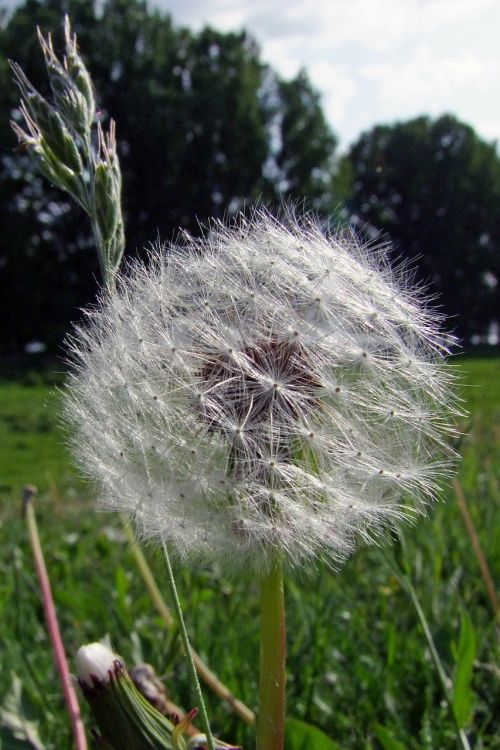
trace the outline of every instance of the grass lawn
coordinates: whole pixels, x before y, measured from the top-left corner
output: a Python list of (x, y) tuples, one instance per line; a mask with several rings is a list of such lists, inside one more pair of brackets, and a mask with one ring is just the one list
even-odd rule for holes
[[(397, 577), (396, 552), (404, 558), (448, 676), (460, 686), (455, 697), (473, 749), (500, 748), (500, 701), (497, 632), (486, 590), (451, 488), (446, 499), (404, 534), (404, 552), (390, 540), (381, 548), (363, 548), (338, 572), (322, 568), (287, 577), (288, 652), (288, 715), (318, 726), (344, 750), (383, 748), (387, 750), (457, 748), (451, 717), (415, 609)], [(109, 634), (115, 648), (131, 665), (138, 660), (149, 661), (162, 676), (173, 699), (189, 709), (193, 702), (176, 632), (165, 630), (146, 593), (116, 517), (94, 511), (90, 488), (77, 477), (66, 454), (57, 420), (59, 396), (48, 376), (31, 375), (0, 383), (0, 705), (10, 689), (13, 673), (23, 681), (25, 699), (37, 721), (40, 738), (45, 747), (63, 750), (72, 746), (57, 677), (52, 663), (32, 559), (20, 510), (20, 490), (26, 482), (40, 487), (37, 509), (40, 531), (68, 653), (72, 654), (81, 644)], [(228, 686), (254, 710), (257, 692), (258, 619), (257, 588), (253, 579), (229, 579), (222, 570), (208, 568), (196, 572), (180, 569), (176, 572), (190, 634), (196, 647)], [(499, 495), (500, 449), (500, 358), (456, 360), (463, 377), (461, 392), (470, 415), (464, 420), (459, 475), (485, 555), (498, 581), (500, 564)], [(253, 731), (236, 719), (216, 697), (206, 693), (215, 733), (224, 739), (253, 748)], [(150, 548), (146, 553), (166, 594), (166, 580), (159, 552)], [(17, 744), (0, 730), (0, 750), (30, 746)]]

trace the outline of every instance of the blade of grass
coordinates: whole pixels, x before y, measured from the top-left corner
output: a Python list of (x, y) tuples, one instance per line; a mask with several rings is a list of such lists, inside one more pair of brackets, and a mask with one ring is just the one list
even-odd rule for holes
[(204, 731), (208, 750), (215, 750), (214, 742), (204, 701), (203, 696), (192, 656), (192, 652), (179, 598), (171, 564), (170, 557), (167, 546), (162, 538), (162, 546), (167, 573), (178, 624), (183, 645), (186, 659), (193, 687), (199, 704), (198, 707), (202, 727)]
[[(169, 630), (174, 624), (174, 618), (163, 598), (150, 567), (138, 543), (134, 533), (127, 518), (122, 516), (121, 521), (128, 538), (133, 556), (155, 607)], [(216, 695), (229, 704), (236, 714), (247, 723), (252, 725), (255, 721), (255, 713), (241, 701), (235, 697), (227, 687), (204, 662), (196, 651), (191, 646), (191, 653), (196, 670), (199, 676)]]
[(87, 745), (84, 727), (81, 717), (78, 701), (73, 687), (59, 627), (48, 574), (39, 537), (33, 502), (37, 489), (32, 485), (26, 485), (23, 491), (23, 509), (37, 574), (39, 580), (46, 623), (53, 650), (54, 658), (63, 689), (64, 698), (71, 723), (72, 732), (77, 750), (87, 750)]
[(463, 729), (460, 725), (453, 700), (453, 696), (450, 687), (450, 681), (446, 674), (436, 647), (434, 641), (431, 630), (415, 589), (409, 577), (405, 575), (398, 575), (401, 584), (408, 593), (414, 606), (428, 645), (436, 671), (438, 675), (442, 690), (449, 708), (455, 727), (457, 739), (463, 750), (471, 750), (469, 742)]
[(453, 681), (453, 706), (459, 722), (461, 726), (466, 726), (472, 713), (474, 698), (474, 692), (472, 686), (473, 671), (477, 648), (476, 641), (476, 633), (472, 622), (468, 614), (464, 612), (461, 617), (461, 621), (459, 641), (456, 659), (456, 668)]

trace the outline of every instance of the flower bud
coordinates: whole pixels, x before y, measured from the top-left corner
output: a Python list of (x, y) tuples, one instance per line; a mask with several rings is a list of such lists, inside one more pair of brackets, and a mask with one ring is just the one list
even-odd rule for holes
[(80, 684), (83, 690), (92, 689), (95, 682), (104, 683), (109, 682), (111, 673), (115, 671), (115, 662), (120, 660), (106, 646), (99, 642), (95, 642), (80, 648), (77, 653), (76, 658), (77, 673)]
[(152, 706), (136, 688), (127, 671), (123, 660), (101, 643), (93, 643), (80, 648), (76, 656), (76, 663), (78, 680), (84, 696), (89, 704), (103, 741), (114, 750), (185, 750), (186, 742), (170, 721)]

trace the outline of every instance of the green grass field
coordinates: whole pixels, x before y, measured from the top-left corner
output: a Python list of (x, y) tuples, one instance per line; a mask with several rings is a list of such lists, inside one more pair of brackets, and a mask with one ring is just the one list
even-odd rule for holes
[[(0, 703), (5, 702), (14, 673), (22, 680), (27, 709), (39, 722), (39, 735), (45, 747), (60, 750), (73, 747), (47, 636), (25, 525), (20, 512), (20, 490), (25, 483), (35, 483), (40, 490), (37, 506), (39, 526), (68, 654), (83, 644), (109, 634), (115, 648), (131, 665), (137, 660), (149, 661), (162, 676), (173, 699), (188, 709), (194, 704), (176, 632), (165, 630), (146, 593), (117, 518), (94, 510), (91, 488), (73, 472), (57, 417), (60, 397), (49, 376), (32, 376), (0, 382)], [(337, 573), (324, 568), (287, 577), (288, 651), (288, 715), (318, 726), (344, 750), (368, 748), (438, 750), (458, 747), (452, 722), (416, 611), (398, 577), (394, 543), (390, 540), (381, 548), (363, 548)], [(451, 488), (445, 501), (434, 508), (429, 518), (404, 531), (404, 558), (448, 676), (455, 684), (455, 697), (473, 749), (500, 748), (500, 708), (498, 634), (485, 586)], [(176, 575), (193, 644), (228, 686), (252, 708), (256, 708), (258, 640), (257, 586), (252, 579), (228, 579), (221, 570), (207, 568), (195, 573), (179, 568)], [(497, 580), (500, 566), (499, 493), (500, 443), (500, 359), (462, 359), (457, 366), (462, 373), (461, 392), (470, 415), (463, 421), (462, 460), (458, 473), (487, 559)], [(206, 693), (215, 733), (224, 739), (253, 748), (253, 730), (234, 718), (218, 699)], [(159, 552), (149, 548), (146, 553), (166, 594), (166, 579)], [(4, 728), (0, 734), (0, 748), (31, 747), (13, 742)]]

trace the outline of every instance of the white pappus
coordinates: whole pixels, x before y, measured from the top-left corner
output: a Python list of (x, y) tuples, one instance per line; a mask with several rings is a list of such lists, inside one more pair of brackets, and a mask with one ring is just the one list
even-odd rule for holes
[(276, 220), (262, 211), (229, 227), (215, 223), (205, 237), (153, 250), (147, 267), (137, 262), (117, 278), (117, 290), (104, 296), (70, 340), (73, 367), (65, 403), (76, 457), (84, 472), (98, 481), (102, 506), (131, 514), (144, 538), (164, 538), (184, 559), (223, 559), (230, 567), (263, 570), (278, 549), (293, 566), (311, 558), (342, 559), (353, 551), (357, 538), (372, 539), (385, 527), (426, 507), (454, 458), (446, 439), (453, 430), (452, 377), (444, 359), (453, 340), (441, 332), (439, 315), (427, 309), (403, 273), (390, 269), (385, 248), (364, 246), (350, 231), (326, 236), (313, 221)]

